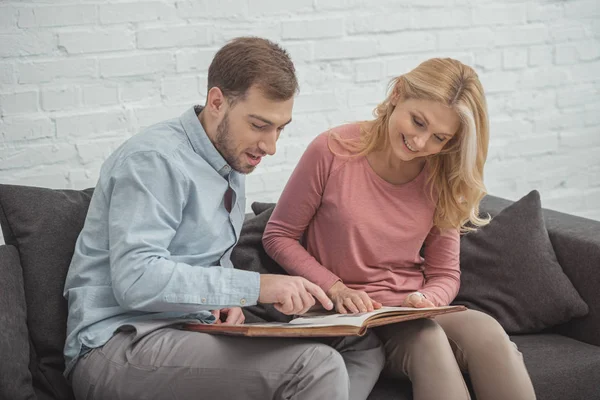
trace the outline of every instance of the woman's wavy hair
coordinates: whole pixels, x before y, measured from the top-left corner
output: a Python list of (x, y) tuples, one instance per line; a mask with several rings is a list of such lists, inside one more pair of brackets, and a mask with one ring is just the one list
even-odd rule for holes
[(398, 101), (411, 99), (428, 100), (440, 102), (454, 109), (460, 118), (460, 127), (452, 139), (446, 144), (441, 152), (427, 158), (427, 167), (429, 171), (428, 183), (431, 190), (431, 197), (437, 201), (434, 217), (434, 225), (440, 229), (456, 229), (464, 233), (485, 225), (489, 222), (489, 218), (480, 218), (479, 213), (479, 203), (487, 192), (483, 182), (483, 172), (488, 150), (489, 134), (489, 126), (487, 108), (483, 88), (475, 71), (470, 67), (456, 60), (448, 58), (434, 58), (423, 62), (411, 71), (391, 80), (388, 97), (373, 110), (375, 120), (361, 122), (361, 134), (359, 140), (344, 140), (335, 133), (331, 136), (354, 156), (362, 156), (389, 146), (388, 126), (390, 117)]

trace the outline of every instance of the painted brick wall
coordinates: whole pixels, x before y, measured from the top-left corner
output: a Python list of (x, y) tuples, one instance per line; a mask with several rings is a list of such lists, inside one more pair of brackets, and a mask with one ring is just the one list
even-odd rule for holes
[(600, 220), (600, 2), (596, 0), (375, 0), (238, 0), (52, 1), (2, 0), (0, 8), (0, 182), (64, 188), (81, 188), (94, 186), (102, 160), (125, 139), (151, 123), (178, 115), (194, 103), (204, 103), (207, 68), (214, 52), (229, 39), (242, 35), (258, 35), (280, 42), (290, 51), (298, 69), (302, 91), (296, 101), (293, 124), (282, 135), (276, 156), (266, 159), (256, 172), (248, 176), (248, 205), (253, 201), (275, 201), (307, 143), (326, 128), (353, 120), (369, 118), (374, 105), (384, 97), (388, 80), (432, 56), (451, 56), (477, 68), (487, 93), (491, 120), (491, 146), (485, 181), (490, 193), (516, 200), (533, 188), (540, 190), (544, 206)]

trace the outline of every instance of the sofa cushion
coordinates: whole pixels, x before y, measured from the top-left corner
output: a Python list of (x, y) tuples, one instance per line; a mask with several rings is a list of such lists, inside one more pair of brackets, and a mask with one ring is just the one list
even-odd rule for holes
[[(232, 252), (231, 260), (235, 268), (240, 269), (257, 272), (263, 274), (287, 274), (271, 257), (267, 255), (262, 244), (262, 236), (268, 221), (274, 209), (274, 204), (262, 203), (253, 203), (252, 208), (256, 215), (248, 218), (244, 221), (239, 240)], [(256, 322), (275, 321), (286, 322), (292, 319), (291, 317), (277, 311), (272, 305), (262, 304), (243, 308), (247, 323)]]
[(34, 187), (7, 185), (0, 185), (0, 221), (6, 243), (17, 247), (22, 265), (29, 332), (32, 345), (32, 352), (36, 358), (31, 369), (35, 386), (42, 392), (46, 392), (58, 399), (72, 398), (72, 394), (63, 376), (64, 366), (63, 350), (66, 332), (67, 304), (62, 295), (66, 275), (74, 249), (75, 242), (84, 222), (92, 192), (92, 188), (83, 191), (69, 190), (56, 190)]
[(511, 337), (523, 354), (524, 360), (531, 377), (538, 399), (549, 400), (600, 400), (600, 347), (587, 344), (558, 334), (534, 334), (530, 335), (520, 335)]
[(381, 377), (376, 384), (368, 397), (368, 400), (413, 400), (411, 381), (407, 379), (406, 380), (386, 378)]
[(544, 329), (584, 315), (588, 312), (588, 307), (563, 271), (557, 259), (544, 224), (539, 193), (534, 190), (502, 211), (486, 226), (473, 233), (466, 234), (461, 240), (461, 288), (454, 303), (485, 312), (497, 319), (508, 333), (527, 333), (538, 332)]
[(28, 367), (30, 359), (26, 307), (23, 285), (23, 277), (17, 249), (13, 246), (3, 244), (0, 248), (0, 302), (0, 349), (3, 360), (0, 364), (0, 398), (16, 400), (34, 399), (35, 395), (32, 384), (32, 378)]

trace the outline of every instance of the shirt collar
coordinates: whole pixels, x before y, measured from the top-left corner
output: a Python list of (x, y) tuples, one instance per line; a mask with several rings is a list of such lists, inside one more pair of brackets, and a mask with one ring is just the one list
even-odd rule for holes
[(209, 138), (198, 118), (198, 114), (202, 111), (203, 106), (195, 105), (181, 115), (180, 120), (194, 151), (208, 162), (221, 176), (225, 177), (230, 173), (232, 169), (215, 147)]

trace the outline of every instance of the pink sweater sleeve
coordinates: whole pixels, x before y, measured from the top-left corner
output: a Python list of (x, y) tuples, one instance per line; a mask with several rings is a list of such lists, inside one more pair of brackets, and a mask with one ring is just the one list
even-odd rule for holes
[(426, 283), (420, 291), (437, 306), (443, 306), (447, 305), (454, 299), (458, 292), (460, 284), (459, 251), (460, 251), (460, 236), (457, 230), (451, 230), (447, 231), (442, 234), (435, 226), (430, 232), (425, 241), (425, 252), (424, 257), (425, 261), (424, 272)]
[(263, 237), (263, 244), (266, 252), (283, 268), (290, 274), (301, 276), (318, 285), (326, 292), (339, 278), (310, 255), (298, 241), (309, 224), (319, 207), (325, 186), (330, 172), (334, 157), (328, 147), (328, 133), (320, 135), (311, 142), (299, 162), (286, 185), (267, 225)]

